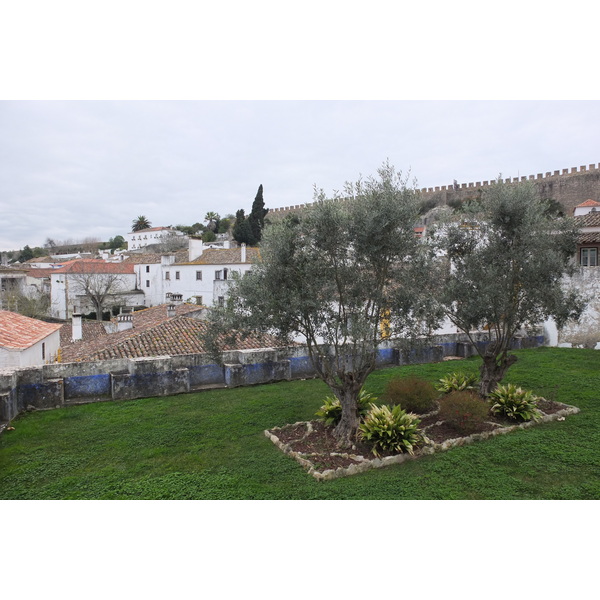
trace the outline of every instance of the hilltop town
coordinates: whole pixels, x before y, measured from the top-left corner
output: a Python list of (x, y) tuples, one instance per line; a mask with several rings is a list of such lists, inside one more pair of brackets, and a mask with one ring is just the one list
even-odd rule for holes
[[(198, 344), (197, 329), (201, 326), (208, 307), (224, 304), (232, 277), (246, 273), (260, 258), (260, 245), (249, 245), (241, 240), (257, 241), (264, 226), (295, 212), (300, 214), (310, 205), (265, 209), (260, 186), (257, 198), (263, 219), (254, 238), (245, 238), (236, 224), (250, 219), (242, 214), (222, 218), (215, 212), (206, 213), (205, 225), (198, 223), (192, 226), (153, 226), (144, 216), (134, 219), (131, 231), (103, 243), (85, 242), (59, 246), (50, 239), (40, 256), (27, 256), (32, 251), (27, 247), (9, 260), (5, 252), (0, 270), (0, 308), (3, 312), (3, 327), (9, 329), (13, 313), (43, 321), (48, 331), (43, 350), (32, 351), (27, 335), (23, 339), (23, 352), (5, 351), (0, 366), (22, 366), (60, 361), (91, 361), (113, 356), (130, 357), (195, 353), (203, 350)], [(562, 332), (547, 332), (554, 342), (594, 347), (597, 321), (597, 299), (600, 286), (597, 270), (600, 241), (600, 170), (594, 165), (536, 176), (524, 177), (511, 181), (534, 180), (550, 211), (575, 216), (581, 233), (574, 259), (582, 268), (570, 283), (597, 298), (591, 303), (585, 327), (573, 326)], [(422, 204), (421, 217), (414, 227), (415, 235), (422, 237), (443, 211), (458, 213), (481, 195), (490, 181), (419, 190)], [(259, 347), (265, 340), (245, 340), (239, 348)], [(146, 342), (148, 323), (152, 323), (153, 345)]]

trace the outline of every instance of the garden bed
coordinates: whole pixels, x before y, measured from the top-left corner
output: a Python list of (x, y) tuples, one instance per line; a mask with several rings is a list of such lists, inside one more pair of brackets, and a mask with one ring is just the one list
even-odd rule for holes
[(462, 434), (445, 422), (437, 419), (437, 411), (422, 416), (420, 427), (425, 436), (425, 441), (412, 455), (405, 453), (382, 453), (376, 458), (371, 451), (371, 445), (364, 442), (357, 442), (349, 451), (340, 451), (330, 428), (320, 421), (301, 422), (271, 429), (264, 432), (271, 441), (284, 452), (292, 457), (305, 467), (312, 476), (319, 480), (327, 480), (351, 475), (368, 470), (402, 462), (467, 444), (520, 429), (555, 420), (563, 420), (568, 415), (579, 413), (578, 407), (540, 398), (537, 405), (542, 415), (539, 420), (519, 423), (502, 418), (492, 417), (481, 423), (468, 435)]

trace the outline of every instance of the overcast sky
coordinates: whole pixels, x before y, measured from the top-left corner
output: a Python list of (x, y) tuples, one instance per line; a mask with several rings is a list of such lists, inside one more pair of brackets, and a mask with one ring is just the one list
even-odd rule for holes
[(344, 182), (374, 173), (385, 159), (416, 180), (419, 188), (493, 179), (500, 174), (509, 178), (600, 162), (600, 101), (9, 101), (0, 101), (0, 238), (0, 251), (43, 244), (48, 237), (58, 240), (94, 237), (103, 240), (128, 233), (133, 219), (144, 214), (154, 226), (201, 223), (207, 211), (215, 211), (223, 216), (242, 208), (249, 212), (259, 184), (263, 184), (266, 207), (273, 208), (312, 201), (314, 183), (329, 193), (342, 188)]

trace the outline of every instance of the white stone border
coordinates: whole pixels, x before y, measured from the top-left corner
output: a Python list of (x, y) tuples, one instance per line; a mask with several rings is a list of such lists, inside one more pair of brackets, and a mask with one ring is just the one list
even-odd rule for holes
[[(357, 463), (346, 467), (339, 467), (335, 469), (330, 469), (320, 472), (316, 470), (314, 464), (307, 458), (313, 455), (292, 451), (289, 445), (282, 442), (271, 431), (281, 430), (281, 427), (275, 427), (270, 431), (265, 429), (264, 434), (281, 450), (292, 457), (308, 470), (308, 474), (320, 481), (324, 481), (349, 476), (375, 468), (379, 468), (394, 464), (400, 464), (406, 461), (416, 459), (420, 456), (446, 451), (452, 448), (465, 445), (499, 435), (506, 434), (519, 429), (525, 429), (539, 424), (558, 420), (562, 421), (567, 416), (579, 413), (581, 409), (577, 407), (556, 402), (566, 408), (551, 414), (543, 414), (541, 418), (536, 421), (529, 421), (505, 427), (501, 427), (488, 432), (477, 433), (464, 437), (449, 439), (442, 443), (432, 443), (425, 446), (413, 455), (407, 454), (399, 454), (382, 458), (368, 459), (362, 456), (344, 453), (331, 453), (331, 455), (343, 456), (357, 461)], [(312, 430), (311, 422), (298, 422), (292, 425), (305, 425), (307, 430), (303, 437), (307, 436)]]

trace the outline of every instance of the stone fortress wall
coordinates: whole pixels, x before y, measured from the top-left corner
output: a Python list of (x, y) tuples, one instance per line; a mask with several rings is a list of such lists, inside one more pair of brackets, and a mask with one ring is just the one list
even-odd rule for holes
[[(513, 178), (503, 179), (504, 183), (514, 183), (533, 180), (542, 199), (554, 199), (562, 205), (567, 215), (572, 215), (574, 207), (589, 198), (600, 202), (600, 164), (593, 164), (583, 166), (532, 175)], [(435, 199), (438, 205), (446, 205), (454, 201), (474, 199), (488, 187), (493, 184), (494, 180), (465, 183), (455, 183), (451, 185), (425, 188), (419, 190), (424, 200)], [(281, 217), (310, 206), (312, 203), (269, 209), (268, 217)]]

